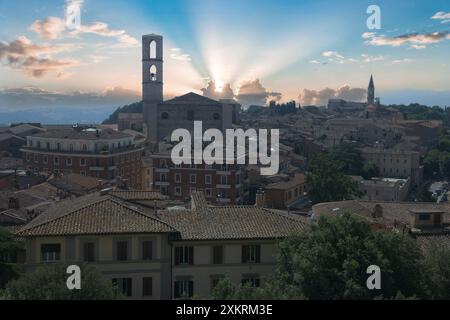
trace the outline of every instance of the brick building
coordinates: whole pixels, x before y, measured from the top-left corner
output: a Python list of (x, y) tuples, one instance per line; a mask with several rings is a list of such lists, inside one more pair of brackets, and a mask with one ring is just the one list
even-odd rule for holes
[(27, 144), (22, 149), (24, 160), (24, 166), (29, 170), (37, 172), (46, 172), (60, 174), (76, 173), (82, 175), (92, 176), (104, 180), (110, 180), (120, 178), (127, 182), (127, 186), (134, 188), (141, 188), (142, 180), (141, 176), (142, 158), (143, 150), (134, 144), (133, 136), (107, 129), (75, 127), (71, 129), (51, 130), (27, 137)]
[(170, 153), (159, 153), (150, 156), (152, 163), (153, 190), (159, 190), (162, 194), (174, 200), (182, 200), (189, 199), (193, 191), (203, 191), (207, 201), (210, 203), (221, 204), (243, 204), (243, 181), (242, 177), (243, 173), (241, 166), (237, 165), (225, 165), (215, 164), (210, 166), (205, 164), (197, 165), (174, 165), (171, 160)]

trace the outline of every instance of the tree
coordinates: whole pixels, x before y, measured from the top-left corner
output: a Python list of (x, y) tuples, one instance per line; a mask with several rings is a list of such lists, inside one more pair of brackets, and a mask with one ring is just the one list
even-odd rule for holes
[(362, 175), (364, 179), (368, 180), (374, 177), (379, 177), (380, 171), (376, 164), (374, 163), (375, 162), (369, 161), (365, 163), (362, 169)]
[(309, 198), (313, 203), (339, 201), (349, 199), (360, 194), (357, 183), (348, 176), (344, 174), (343, 165), (340, 161), (335, 160), (334, 157), (327, 154), (320, 154), (311, 160), (309, 166), (309, 170), (306, 174), (306, 186)]
[(424, 174), (428, 177), (432, 177), (435, 173), (439, 173), (440, 171), (440, 151), (436, 149), (432, 149), (434, 150), (430, 150), (424, 159), (423, 163), (424, 165)]
[(364, 163), (364, 159), (363, 159), (361, 151), (355, 143), (350, 143), (346, 142), (338, 145), (333, 148), (331, 154), (334, 159), (343, 163), (343, 168), (345, 173), (351, 175), (360, 175), (362, 171)]
[(10, 299), (19, 300), (95, 300), (100, 299), (102, 300), (113, 299), (117, 297), (117, 293), (110, 280), (104, 277), (95, 267), (88, 265), (80, 265), (81, 271), (81, 290), (68, 290), (66, 282), (69, 275), (66, 273), (67, 265), (59, 264), (42, 266), (32, 273), (27, 273), (20, 278), (9, 283), (6, 288), (6, 294)]
[[(308, 230), (300, 234), (290, 236), (279, 242), (277, 264), (274, 276), (266, 281), (261, 288), (251, 288), (251, 291), (238, 285), (233, 285), (228, 279), (214, 289), (214, 297), (220, 299), (244, 299), (248, 298), (281, 299), (387, 299), (430, 298), (429, 273), (437, 264), (433, 262), (428, 263), (431, 267), (426, 267), (423, 256), (415, 241), (408, 236), (384, 230), (375, 230), (365, 219), (349, 214), (321, 217), (318, 222)], [(381, 290), (369, 290), (366, 284), (368, 277), (367, 268), (372, 265), (380, 266), (381, 273)], [(443, 261), (449, 256), (445, 256), (440, 262), (446, 266), (440, 268), (434, 280), (438, 282), (449, 275), (449, 260)], [(445, 280), (445, 287), (433, 288), (441, 296), (445, 296), (449, 281)]]
[(23, 244), (15, 239), (13, 234), (5, 230), (0, 228), (0, 289), (4, 288), (4, 287), (9, 281), (18, 277), (20, 272), (16, 262), (17, 253), (23, 249)]
[(426, 273), (429, 277), (428, 281), (430, 289), (430, 295), (435, 299), (450, 299), (450, 249), (447, 247), (440, 246), (436, 244), (432, 244), (427, 250), (427, 254), (425, 256), (425, 264), (427, 269), (427, 273)]
[(416, 197), (417, 201), (422, 202), (436, 202), (437, 200), (429, 190), (427, 185), (422, 185), (419, 189), (416, 195)]

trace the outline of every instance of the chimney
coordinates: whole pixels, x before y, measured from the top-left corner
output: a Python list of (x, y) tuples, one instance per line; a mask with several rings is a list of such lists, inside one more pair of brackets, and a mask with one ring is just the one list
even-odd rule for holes
[(260, 190), (256, 193), (256, 197), (255, 206), (258, 208), (263, 208), (265, 204), (265, 196), (264, 191)]
[(15, 197), (10, 197), (9, 199), (8, 208), (11, 209), (20, 209), (20, 205), (19, 198)]
[(383, 216), (383, 208), (380, 204), (376, 204), (372, 212), (372, 217), (376, 219), (377, 218), (382, 218)]

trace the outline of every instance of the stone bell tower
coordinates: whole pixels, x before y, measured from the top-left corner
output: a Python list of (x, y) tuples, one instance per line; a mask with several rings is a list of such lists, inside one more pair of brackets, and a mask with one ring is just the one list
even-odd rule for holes
[(143, 97), (143, 107), (144, 119), (147, 129), (147, 138), (154, 142), (157, 142), (157, 118), (158, 104), (163, 102), (163, 37), (155, 34), (151, 34), (142, 36), (142, 71), (143, 87), (142, 91)]

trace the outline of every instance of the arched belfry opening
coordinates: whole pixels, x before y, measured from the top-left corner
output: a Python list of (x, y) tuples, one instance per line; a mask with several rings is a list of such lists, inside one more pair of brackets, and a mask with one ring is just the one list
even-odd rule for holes
[(150, 43), (149, 54), (150, 52), (149, 57), (151, 59), (156, 59), (157, 55), (157, 45), (155, 40), (152, 40)]
[(157, 81), (157, 73), (158, 71), (156, 66), (154, 65), (153, 64), (150, 68), (149, 73), (150, 71), (150, 80), (153, 81)]

